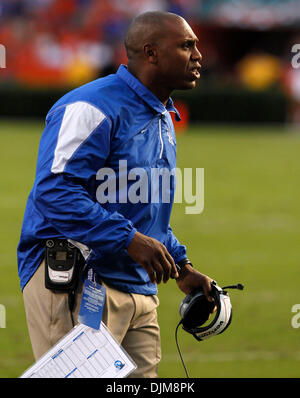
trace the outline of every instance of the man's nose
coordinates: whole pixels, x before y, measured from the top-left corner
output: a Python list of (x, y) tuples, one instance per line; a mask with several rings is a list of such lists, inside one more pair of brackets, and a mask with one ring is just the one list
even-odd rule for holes
[(201, 63), (202, 59), (202, 55), (197, 47), (195, 47), (193, 52), (192, 55), (193, 60), (198, 61), (200, 61)]

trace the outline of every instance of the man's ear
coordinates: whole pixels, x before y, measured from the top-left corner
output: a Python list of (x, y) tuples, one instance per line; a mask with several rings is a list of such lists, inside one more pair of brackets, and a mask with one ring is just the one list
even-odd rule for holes
[(158, 61), (157, 53), (157, 49), (151, 44), (145, 44), (144, 47), (144, 54), (149, 63), (156, 64)]

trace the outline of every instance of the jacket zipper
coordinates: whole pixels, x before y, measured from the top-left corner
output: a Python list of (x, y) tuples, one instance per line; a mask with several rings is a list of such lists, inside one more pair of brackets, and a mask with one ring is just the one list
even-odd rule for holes
[(161, 149), (159, 157), (160, 160), (162, 157), (164, 146), (163, 142), (162, 133), (161, 123), (162, 115), (160, 115), (159, 122), (159, 136), (161, 144)]

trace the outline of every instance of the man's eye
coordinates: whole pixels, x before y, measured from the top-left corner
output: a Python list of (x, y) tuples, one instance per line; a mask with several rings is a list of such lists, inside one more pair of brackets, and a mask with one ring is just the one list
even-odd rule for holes
[(183, 48), (188, 49), (193, 47), (194, 43), (189, 41), (187, 43), (186, 41), (183, 45)]

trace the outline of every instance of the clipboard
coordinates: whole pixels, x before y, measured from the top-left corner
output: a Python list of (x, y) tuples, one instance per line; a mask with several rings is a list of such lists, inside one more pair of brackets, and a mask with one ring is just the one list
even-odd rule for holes
[(125, 378), (136, 369), (137, 366), (127, 353), (115, 339), (102, 321), (99, 331), (80, 323), (77, 325), (35, 363), (20, 376), (20, 378)]

